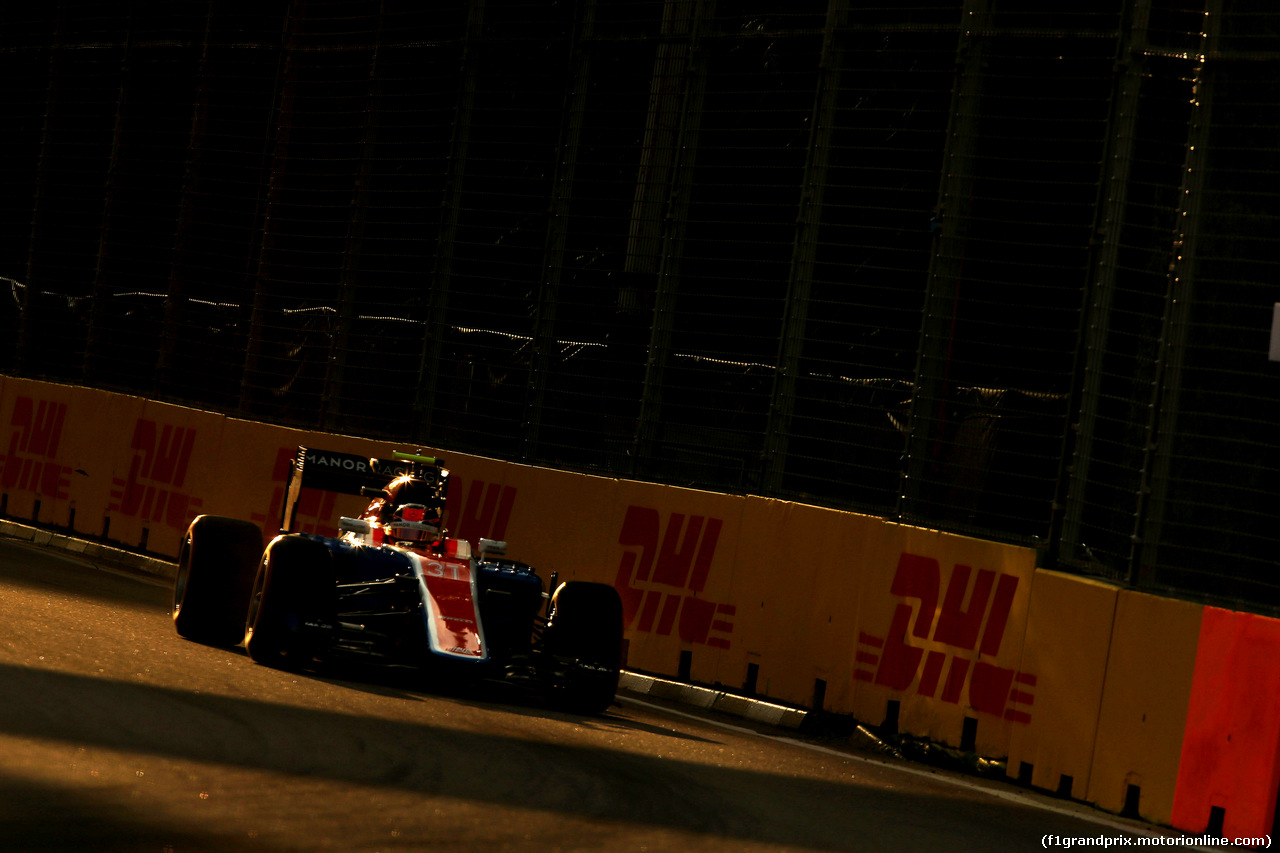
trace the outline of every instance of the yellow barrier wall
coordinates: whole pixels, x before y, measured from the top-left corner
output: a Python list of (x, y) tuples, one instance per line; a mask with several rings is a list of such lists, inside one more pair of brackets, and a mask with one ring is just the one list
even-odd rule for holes
[(823, 706), (829, 710), (849, 706), (850, 692), (848, 686), (855, 621), (860, 591), (858, 568), (850, 562), (844, 521), (856, 526), (864, 517), (780, 501), (754, 497), (742, 500), (742, 519), (730, 581), (714, 598), (729, 611), (733, 645), (725, 656), (731, 662), (718, 680), (732, 687), (743, 687), (751, 667), (756, 667), (755, 688), (761, 693), (782, 701), (813, 707), (817, 680), (824, 682)]
[(665, 493), (649, 484), (619, 481), (614, 491), (613, 517), (604, 522), (604, 530), (611, 538), (612, 572), (600, 579), (614, 584), (622, 595), (629, 642), (629, 662), (634, 668), (669, 674), (678, 672), (682, 652), (689, 653), (692, 677), (713, 683), (724, 679), (719, 652), (732, 647), (736, 616), (728, 610), (734, 605), (723, 598), (732, 581), (744, 499), (688, 489), (669, 489)]
[[(64, 448), (70, 390), (26, 380), (10, 379), (5, 384), (5, 395), (0, 410), (0, 451), (4, 454), (0, 471), (0, 490), (3, 494), (6, 514), (14, 517), (47, 523), (67, 523), (65, 518), (55, 516), (53, 509), (56, 503), (68, 501), (74, 478)], [(43, 508), (47, 501), (50, 511), (46, 514)]]
[[(120, 435), (141, 411), (144, 402), (139, 398), (8, 377), (0, 402), (0, 494), (4, 495), (5, 513), (11, 517), (74, 529), (101, 536), (103, 520), (110, 493)], [(103, 435), (112, 436), (112, 441), (103, 442)]]
[(191, 517), (204, 512), (203, 497), (224, 464), (222, 431), (225, 419), (222, 415), (144, 400), (140, 412), (125, 421), (122, 437), (127, 436), (126, 442), (115, 448), (110, 497), (105, 516), (110, 519), (109, 538), (129, 546), (174, 556)]
[(1081, 799), (1088, 789), (1092, 756), (1088, 745), (1094, 743), (1108, 657), (1117, 588), (1089, 579), (1036, 569), (1032, 587), (1020, 672), (1034, 674), (1034, 683), (1021, 685), (1032, 723), (1013, 729), (1006, 772), (1012, 777), (1026, 780), (1023, 765), (1031, 767), (1030, 784)]
[(1170, 823), (1204, 606), (1122, 589), (1118, 595), (1099, 716), (1093, 760), (1086, 799), (1117, 814), (1125, 808), (1130, 785), (1138, 787), (1137, 813), (1145, 819), (1166, 825)]
[(9, 516), (99, 536), (104, 533), (104, 519), (112, 488), (117, 443), (103, 441), (104, 434), (116, 437), (129, 428), (144, 406), (141, 398), (20, 379), (7, 378), (0, 396), (0, 494), (5, 495), (5, 511)]
[(200, 511), (207, 514), (237, 517), (252, 520), (264, 527), (264, 538), (277, 530), (287, 467), (299, 444), (305, 444), (310, 437), (310, 433), (278, 427), (264, 429), (263, 425), (227, 417), (223, 424), (221, 446), (223, 451), (214, 468), (201, 498)]
[[(484, 457), (456, 454), (436, 449), (424, 449), (425, 453), (443, 457), (450, 471), (447, 522), (453, 536), (477, 543), (480, 538), (510, 539), (508, 532), (523, 487), (525, 494), (523, 504), (530, 504), (530, 490), (516, 473), (520, 469), (530, 473), (533, 469)], [(388, 457), (393, 450), (407, 448), (387, 444), (381, 454)], [(546, 509), (554, 513), (554, 505), (547, 504)]]
[[(503, 536), (509, 544), (508, 557), (536, 565), (546, 575), (556, 571), (562, 580), (589, 579), (612, 584), (617, 567), (616, 543), (617, 533), (613, 528), (617, 487), (616, 480), (524, 466), (512, 465), (511, 480), (515, 489), (513, 510)], [(469, 461), (460, 460), (454, 471), (469, 467)]]

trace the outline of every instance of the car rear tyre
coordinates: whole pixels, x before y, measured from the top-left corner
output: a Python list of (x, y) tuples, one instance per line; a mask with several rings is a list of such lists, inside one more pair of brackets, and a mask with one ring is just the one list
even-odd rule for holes
[(335, 582), (330, 550), (320, 542), (295, 536), (281, 536), (271, 542), (262, 558), (253, 587), (244, 628), (244, 644), (249, 655), (256, 663), (287, 670), (296, 670), (308, 666), (322, 653), (332, 625), (335, 606)]
[(174, 589), (172, 616), (175, 628), (180, 636), (201, 643), (230, 646), (239, 643), (243, 637), (245, 615), (256, 568), (263, 549), (261, 529), (250, 521), (202, 514), (192, 521), (181, 543)]
[(573, 712), (590, 715), (602, 713), (613, 703), (620, 677), (623, 624), (622, 601), (613, 586), (590, 582), (574, 581), (561, 584), (554, 594), (551, 618), (545, 633), (547, 651), (559, 658), (570, 659), (569, 669), (556, 692), (557, 705)]

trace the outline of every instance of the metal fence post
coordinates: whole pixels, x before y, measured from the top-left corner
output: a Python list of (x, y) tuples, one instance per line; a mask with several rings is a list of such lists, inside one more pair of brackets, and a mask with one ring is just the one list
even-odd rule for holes
[(574, 38), (570, 40), (571, 67), (553, 176), (544, 252), (540, 274), (540, 284), (533, 329), (533, 349), (522, 426), (521, 459), (527, 462), (537, 461), (539, 452), (539, 435), (546, 392), (553, 361), (553, 352), (556, 342), (556, 311), (564, 266), (573, 186), (590, 82), (591, 49), (590, 44), (596, 5), (594, 0), (584, 0)]
[(809, 301), (817, 254), (817, 244), (828, 172), (831, 142), (835, 126), (843, 57), (839, 33), (848, 13), (848, 0), (829, 0), (820, 58), (809, 137), (788, 281), (788, 286), (764, 445), (763, 482), (765, 494), (776, 495), (781, 491), (785, 474), (787, 450), (795, 403), (796, 386), (809, 312)]
[(58, 2), (57, 18), (47, 65), (48, 82), (46, 91), (39, 156), (35, 168), (35, 182), (27, 256), (15, 343), (14, 364), (18, 373), (23, 373), (29, 366), (31, 339), (39, 333), (39, 310), (37, 295), (40, 291), (40, 276), (35, 262), (38, 235), (42, 224), (42, 204), (48, 170), (47, 164), (54, 135), (53, 124), (57, 106), (58, 84), (63, 47), (64, 29), (69, 14), (67, 1)]
[(208, 68), (210, 39), (213, 22), (213, 0), (209, 0), (198, 66), (195, 98), (192, 107), (190, 131), (188, 137), (186, 162), (183, 179), (179, 215), (174, 234), (174, 243), (171, 254), (169, 282), (165, 300), (162, 334), (153, 388), (163, 394), (172, 392), (178, 383), (174, 373), (174, 362), (184, 314), (187, 306), (186, 265), (186, 244), (192, 225), (194, 201), (192, 196), (200, 168), (202, 143), (207, 117), (210, 84)]
[(1060, 532), (1051, 538), (1051, 546), (1065, 562), (1091, 562), (1081, 538), (1086, 492), (1089, 482), (1113, 300), (1117, 281), (1118, 263), (1134, 150), (1141, 83), (1147, 72), (1145, 54), (1151, 0), (1134, 0), (1129, 31), (1121, 35), (1109, 125), (1108, 144), (1103, 165), (1099, 206), (1094, 229), (1095, 241), (1092, 280), (1086, 287), (1077, 360), (1080, 383), (1074, 441), (1059, 499), (1062, 503)]
[(125, 38), (121, 58), (111, 147), (105, 179), (99, 242), (91, 291), (91, 307), (82, 366), (82, 377), (91, 384), (97, 377), (93, 363), (100, 344), (101, 330), (110, 294), (110, 286), (104, 279), (104, 268), (111, 236), (111, 224), (125, 108), (128, 92), (130, 52), (134, 29), (134, 20), (132, 10), (126, 17)]
[(1167, 504), (1172, 459), (1179, 415), (1183, 360), (1187, 345), (1196, 279), (1197, 255), (1211, 125), (1214, 71), (1213, 56), (1217, 48), (1222, 16), (1222, 0), (1206, 0), (1199, 59), (1195, 72), (1195, 84), (1178, 220), (1181, 226), (1175, 238), (1168, 277), (1168, 293), (1162, 327), (1157, 378), (1148, 427), (1139, 510), (1136, 514), (1129, 568), (1129, 582), (1138, 584), (1152, 579), (1157, 565), (1162, 526)]
[(433, 415), (444, 343), (448, 327), (447, 315), (452, 284), (454, 251), (460, 220), (468, 151), (481, 61), (479, 57), (484, 28), (485, 0), (474, 0), (469, 5), (465, 36), (462, 51), (459, 90), (454, 112), (453, 130), (441, 209), (441, 221), (438, 233), (434, 264), (429, 277), (430, 292), (420, 360), (415, 403), (415, 437), (419, 442), (430, 443), (434, 424)]
[(354, 175), (349, 217), (338, 290), (338, 306), (336, 327), (329, 343), (321, 404), (320, 424), (323, 429), (336, 429), (339, 425), (342, 412), (343, 388), (350, 341), (350, 332), (357, 304), (356, 291), (369, 197), (369, 185), (376, 140), (379, 110), (378, 67), (379, 52), (384, 32), (385, 1), (379, 3), (374, 43), (370, 59), (367, 83), (365, 123), (360, 148), (360, 158)]
[(657, 46), (636, 194), (630, 223), (626, 262), (626, 272), (655, 276), (655, 296), (641, 401), (632, 449), (631, 474), (640, 476), (652, 459), (659, 441), (662, 389), (673, 329), (679, 283), (679, 264), (704, 92), (706, 85), (705, 65), (699, 54), (702, 23), (711, 17), (714, 0), (665, 0), (662, 24), (663, 41)]
[(956, 70), (935, 222), (937, 228), (928, 272), (915, 379), (906, 434), (906, 451), (896, 514), (898, 518), (931, 520), (937, 517), (936, 471), (946, 453), (951, 388), (950, 359), (959, 294), (963, 275), (968, 225), (975, 176), (972, 158), (978, 133), (979, 107), (983, 86), (983, 32), (978, 28), (986, 26), (992, 0), (965, 0), (956, 56)]
[(285, 12), (281, 48), (276, 84), (274, 117), (275, 123), (274, 132), (268, 132), (264, 140), (263, 163), (267, 183), (264, 194), (259, 199), (257, 216), (259, 241), (256, 253), (250, 251), (246, 276), (253, 284), (253, 297), (245, 359), (242, 372), (239, 411), (247, 415), (254, 410), (255, 383), (261, 376), (261, 358), (272, 291), (266, 282), (267, 260), (273, 245), (272, 233), (275, 226), (271, 214), (280, 192), (281, 170), (286, 159), (296, 85), (293, 53), (298, 25), (295, 7), (291, 6)]

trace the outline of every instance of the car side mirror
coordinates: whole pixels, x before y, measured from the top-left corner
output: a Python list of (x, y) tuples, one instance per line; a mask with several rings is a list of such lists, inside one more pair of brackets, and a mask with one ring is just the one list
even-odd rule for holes
[(483, 560), (489, 556), (504, 557), (507, 552), (507, 541), (482, 538), (479, 541), (479, 551), (480, 559)]
[(371, 535), (372, 529), (371, 525), (367, 520), (347, 517), (340, 517), (339, 524), (339, 529), (340, 533), (355, 533), (365, 536)]

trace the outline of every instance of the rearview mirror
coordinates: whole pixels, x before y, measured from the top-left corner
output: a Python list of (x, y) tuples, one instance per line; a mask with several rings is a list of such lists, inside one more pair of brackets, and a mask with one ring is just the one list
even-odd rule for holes
[(371, 535), (371, 525), (367, 520), (347, 517), (341, 517), (339, 523), (339, 529), (340, 533), (355, 533), (365, 536)]
[(507, 551), (507, 541), (482, 538), (479, 541), (479, 553), (482, 560), (491, 555), (501, 557), (506, 555)]

